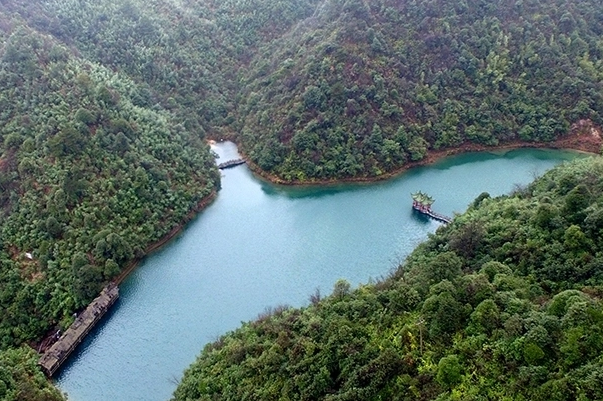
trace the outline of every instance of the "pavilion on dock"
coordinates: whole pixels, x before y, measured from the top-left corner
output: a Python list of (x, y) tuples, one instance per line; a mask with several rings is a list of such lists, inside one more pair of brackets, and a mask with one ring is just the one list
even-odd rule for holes
[(420, 191), (411, 194), (413, 202), (412, 208), (420, 213), (446, 224), (450, 223), (453, 219), (449, 217), (435, 212), (431, 209), (432, 204), (436, 201), (432, 197)]

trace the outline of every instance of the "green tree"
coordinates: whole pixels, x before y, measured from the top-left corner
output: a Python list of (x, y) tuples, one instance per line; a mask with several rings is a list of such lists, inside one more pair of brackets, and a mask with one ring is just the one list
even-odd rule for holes
[(447, 388), (451, 388), (460, 383), (462, 379), (462, 367), (459, 359), (457, 355), (449, 355), (442, 358), (438, 363), (436, 378), (439, 383), (443, 386)]
[(500, 311), (495, 302), (491, 299), (486, 299), (479, 304), (474, 310), (470, 316), (470, 320), (474, 328), (478, 332), (485, 333), (489, 335), (497, 328), (499, 327), (500, 321)]
[(46, 229), (50, 236), (56, 238), (60, 237), (62, 233), (62, 229), (61, 225), (55, 217), (51, 216), (49, 216), (46, 221)]

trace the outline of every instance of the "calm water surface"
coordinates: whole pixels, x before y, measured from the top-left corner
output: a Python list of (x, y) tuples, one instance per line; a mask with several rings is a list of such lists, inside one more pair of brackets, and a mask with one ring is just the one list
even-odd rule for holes
[[(58, 386), (75, 401), (138, 400), (151, 401), (169, 399), (185, 369), (194, 359), (205, 344), (263, 312), (266, 308), (284, 304), (299, 306), (307, 304), (309, 296), (318, 288), (322, 294), (329, 294), (336, 280), (343, 277), (354, 285), (385, 276), (420, 242), (440, 224), (412, 213), (410, 193), (420, 189), (436, 198), (433, 210), (448, 215), (464, 211), (469, 203), (482, 192), (486, 191), (493, 195), (508, 193), (517, 184), (525, 184), (556, 164), (577, 157), (573, 152), (542, 150), (517, 150), (501, 154), (479, 153), (452, 157), (431, 166), (414, 169), (393, 180), (369, 185), (344, 185), (326, 188), (286, 188), (274, 186), (254, 178), (245, 165), (223, 171), (222, 188), (216, 201), (196, 218), (181, 235), (162, 250), (148, 257), (121, 287), (121, 296), (112, 311), (82, 344), (57, 377)], [(224, 143), (214, 148), (224, 161), (237, 156), (234, 144)]]

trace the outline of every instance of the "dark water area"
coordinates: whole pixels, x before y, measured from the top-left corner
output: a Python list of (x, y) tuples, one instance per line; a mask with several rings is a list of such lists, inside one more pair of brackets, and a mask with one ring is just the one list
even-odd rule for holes
[[(296, 188), (275, 186), (255, 178), (244, 165), (222, 171), (222, 188), (215, 202), (200, 214), (177, 238), (145, 260), (120, 287), (121, 297), (112, 310), (87, 338), (57, 376), (57, 385), (75, 401), (136, 400), (169, 400), (183, 372), (203, 347), (223, 334), (256, 317), (268, 308), (280, 305), (304, 306), (317, 288), (325, 295), (330, 293), (335, 282), (342, 277), (354, 286), (386, 276), (422, 241), (439, 227), (439, 223), (412, 212), (410, 193), (420, 190), (435, 198), (434, 211), (450, 216), (463, 212), (469, 203), (482, 192), (498, 195), (509, 193), (516, 185), (525, 185), (554, 165), (579, 157), (575, 152), (532, 149), (524, 149), (501, 153), (474, 153), (451, 157), (430, 166), (413, 169), (394, 179), (372, 184), (331, 186), (320, 188)], [(215, 146), (220, 162), (237, 157), (236, 147), (229, 142)]]

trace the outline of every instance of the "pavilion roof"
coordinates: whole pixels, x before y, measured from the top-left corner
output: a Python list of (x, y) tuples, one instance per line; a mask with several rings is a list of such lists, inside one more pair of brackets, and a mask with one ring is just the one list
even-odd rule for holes
[(420, 191), (419, 191), (412, 194), (411, 195), (414, 201), (418, 202), (424, 205), (432, 205), (435, 201), (433, 198), (426, 194)]

